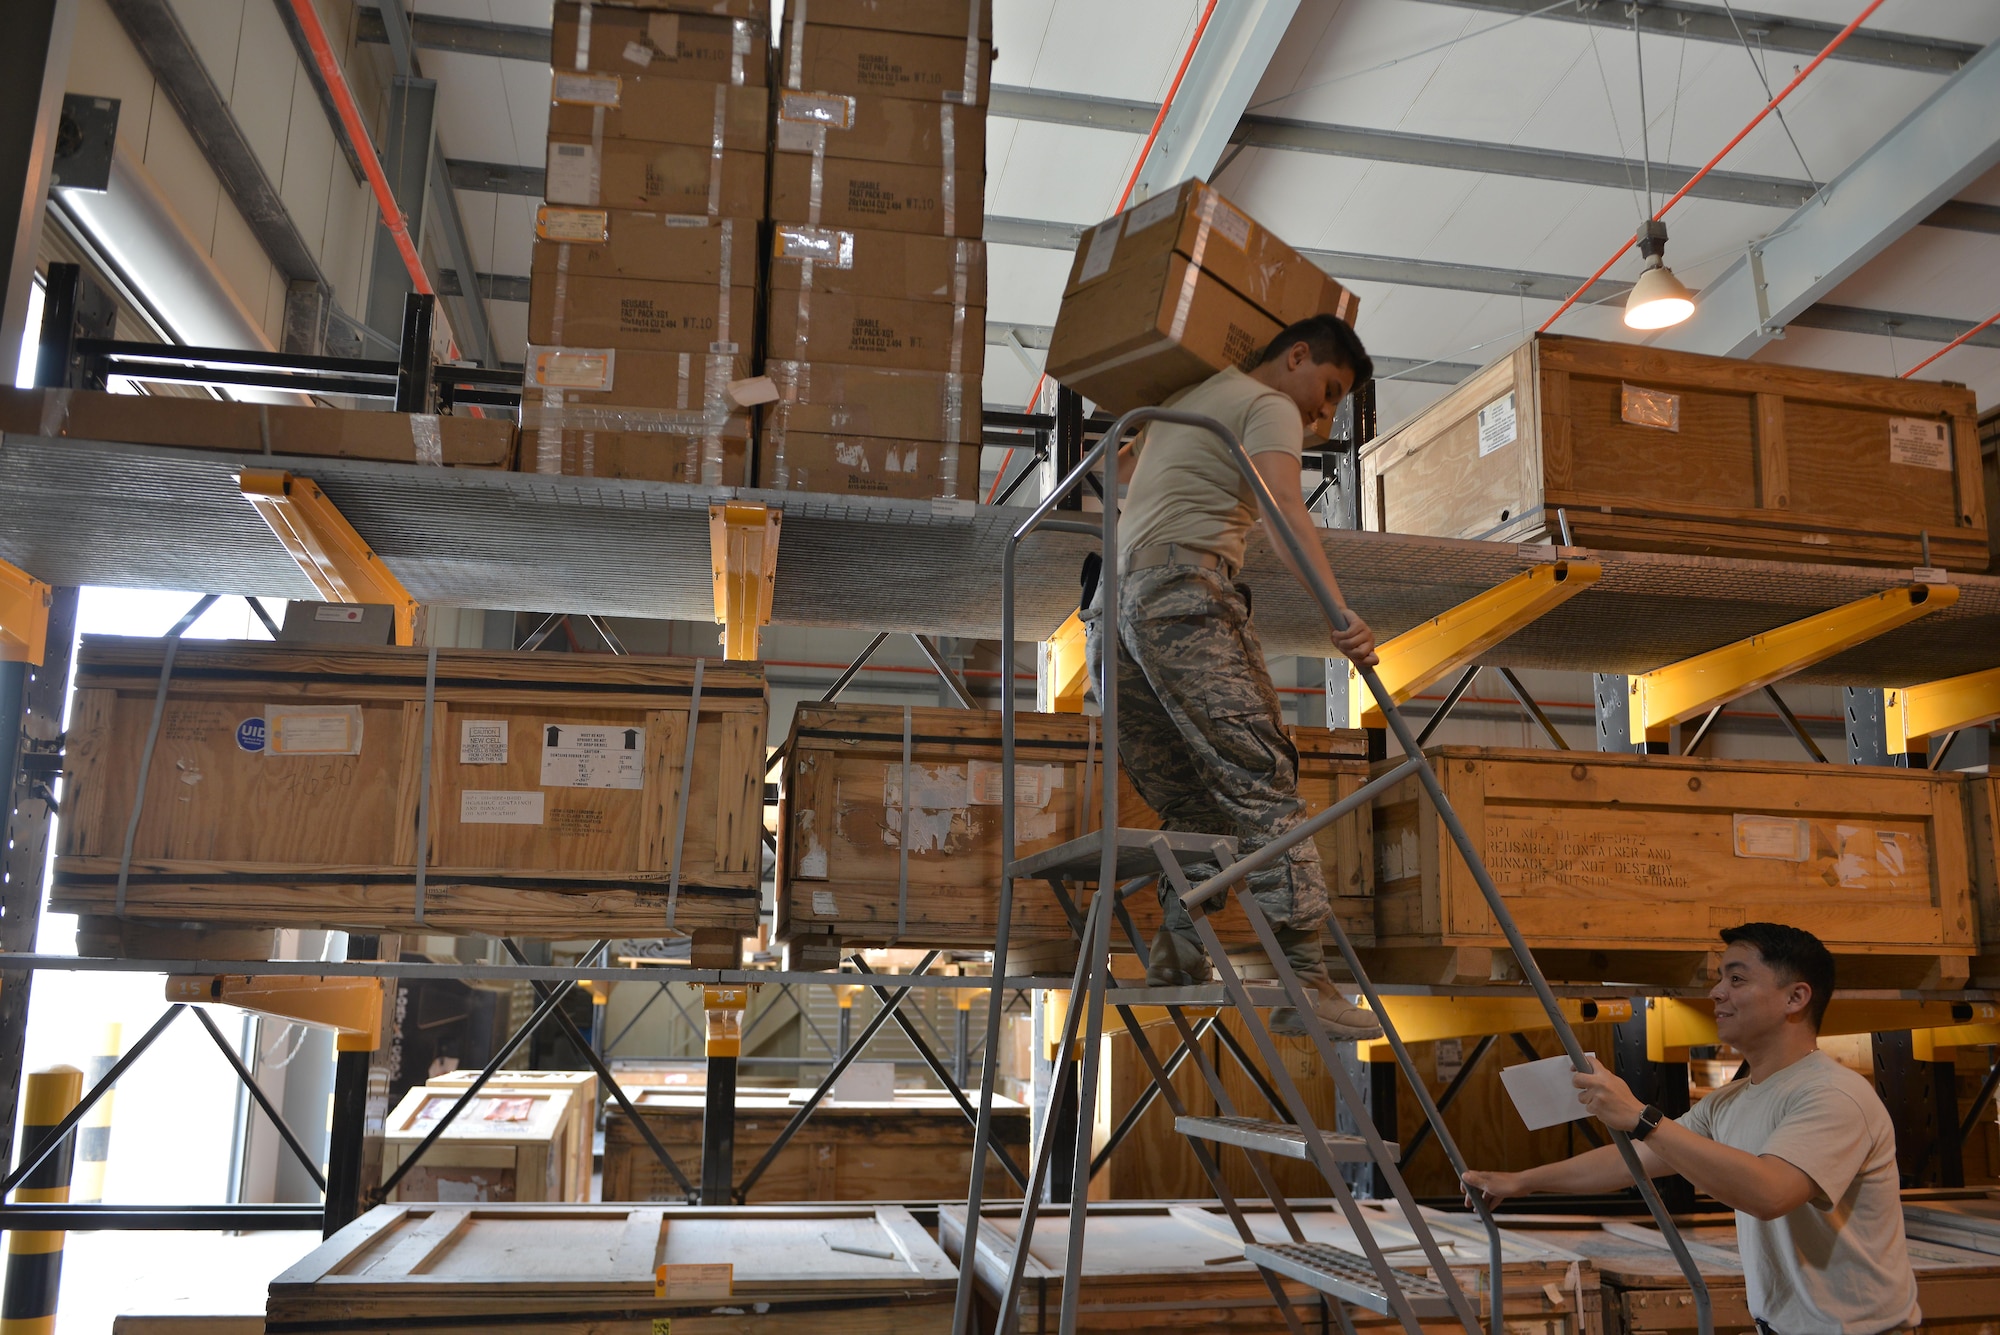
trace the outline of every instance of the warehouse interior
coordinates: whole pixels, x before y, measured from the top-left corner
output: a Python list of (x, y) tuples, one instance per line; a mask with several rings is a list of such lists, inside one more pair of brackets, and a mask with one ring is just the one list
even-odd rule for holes
[[(1711, 999), (1729, 931), (1768, 920), (1815, 932), (1838, 966), (1815, 1050), (1873, 1090), (1887, 1119), (1919, 1318), (1846, 1329), (1991, 1330), (2000, 1306), (2000, 263), (2000, 7), (1962, 0), (20, 0), (0, 62), (0, 196), (15, 210), (0, 315), (0, 729), (9, 797), (0, 884), (0, 1331), (928, 1331), (1781, 1332), (1735, 1203), (1680, 1175), (1488, 1204), (1460, 1182), (1646, 1138), (1575, 1107), (1539, 1123), (1515, 1088), (1533, 1062), (1603, 1070), (1670, 1120), (1761, 1078)], [(1327, 983), (1384, 1035), (1330, 1029), (1220, 828), (1156, 814), (1095, 664), (1087, 555), (1132, 579), (1152, 556), (1116, 547), (1105, 462), (1154, 411), (1326, 316), (1352, 326), (1374, 370), (1305, 427), (1298, 485), (1312, 529), (1280, 525), (1272, 475), (1207, 437), (1252, 530), (1236, 582), (1297, 806), (1328, 887)], [(1180, 894), (1216, 979), (1149, 988), (1147, 943)], [(1341, 606), (1373, 627), (1381, 662), (1363, 672), (1334, 647)]]

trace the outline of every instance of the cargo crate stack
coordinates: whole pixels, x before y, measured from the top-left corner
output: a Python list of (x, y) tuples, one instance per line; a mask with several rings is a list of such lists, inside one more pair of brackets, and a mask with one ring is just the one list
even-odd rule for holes
[(773, 221), (765, 365), (778, 397), (764, 409), (757, 485), (769, 488), (913, 498), (972, 499), (978, 486), (986, 276), (983, 241), (985, 119), (991, 63), (991, 6), (984, 0), (793, 0), (786, 11), (779, 55), (770, 215)]
[(758, 240), (767, 180), (769, 0), (621, 0), (615, 3), (560, 3), (555, 7), (545, 203), (537, 214), (525, 370), (521, 471), (718, 485), (747, 484), (751, 421), (731, 396), (731, 385), (752, 375)]

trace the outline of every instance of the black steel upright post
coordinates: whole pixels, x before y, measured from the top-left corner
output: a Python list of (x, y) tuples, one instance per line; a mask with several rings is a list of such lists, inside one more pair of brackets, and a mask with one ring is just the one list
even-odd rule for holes
[(1845, 729), (1849, 764), (1908, 768), (1910, 762), (1908, 754), (1888, 752), (1885, 725), (1885, 694), (1882, 689), (1847, 687), (1843, 692)]
[(78, 339), (110, 339), (115, 335), (116, 307), (109, 293), (86, 277), (78, 264), (50, 263), (46, 279), (42, 319), (38, 335), (35, 377), (36, 387), (104, 390), (106, 383), (100, 359), (83, 357), (77, 350)]
[(436, 297), (411, 291), (406, 297), (403, 316), (395, 407), (395, 411), (405, 413), (427, 413), (432, 411), (431, 344)]
[[(1615, 1071), (1641, 1101), (1658, 1107), (1669, 1117), (1678, 1118), (1691, 1107), (1688, 1063), (1654, 1062), (1648, 1058), (1647, 1011), (1651, 1001), (1638, 999), (1631, 1017), (1615, 1025), (1613, 1048)], [(1670, 1211), (1682, 1213), (1694, 1210), (1694, 1188), (1686, 1179), (1676, 1174), (1654, 1179), (1657, 1190)]]
[[(361, 1214), (365, 1187), (362, 1181), (366, 1134), (366, 1109), (372, 1054), (365, 1051), (337, 1052), (328, 1139), (323, 1235), (329, 1237)], [(350, 936), (347, 957), (351, 960), (379, 958), (380, 937), (369, 935)]]
[(34, 335), (26, 324), (51, 176), (76, 16), (81, 7), (65, 0), (11, 0), (6, 9), (6, 40), (0, 43), (0, 215), (11, 238), (6, 266), (0, 270), (0, 366), (15, 367), (23, 343)]
[(1593, 689), (1596, 750), (1601, 752), (1635, 754), (1665, 754), (1670, 749), (1667, 743), (1657, 742), (1633, 743), (1630, 739), (1629, 729), (1630, 707), (1630, 678), (1622, 674), (1593, 674)]
[[(1083, 397), (1068, 388), (1058, 385), (1055, 412), (1054, 476), (1058, 479), (1065, 477), (1080, 463), (1084, 452), (1083, 433)], [(1084, 488), (1080, 485), (1074, 492), (1060, 499), (1056, 508), (1063, 510), (1082, 510)]]
[(726, 1206), (732, 1203), (734, 1146), (734, 1118), (739, 1060), (734, 1057), (710, 1056), (707, 1060), (700, 1187), (701, 1203), (706, 1206)]

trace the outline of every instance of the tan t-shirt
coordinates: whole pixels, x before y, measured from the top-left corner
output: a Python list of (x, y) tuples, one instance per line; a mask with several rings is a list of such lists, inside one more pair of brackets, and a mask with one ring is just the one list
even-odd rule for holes
[(1816, 1051), (1762, 1081), (1739, 1080), (1710, 1094), (1678, 1121), (1689, 1130), (1749, 1154), (1776, 1156), (1805, 1173), (1817, 1189), (1813, 1199), (1777, 1220), (1764, 1221), (1737, 1211), (1737, 1234), (1751, 1312), (1781, 1335), (1873, 1335), (1920, 1322), (1915, 1279), (1907, 1253), (1893, 1124), (1870, 1082)]
[[(1241, 568), (1248, 532), (1258, 518), (1253, 495), (1222, 442), (1207, 430), (1155, 422), (1133, 447), (1138, 460), (1119, 519), (1121, 557), (1139, 549), (1173, 542), (1212, 553)], [(1231, 367), (1167, 399), (1167, 406), (1212, 417), (1234, 432), (1250, 456), (1282, 450), (1296, 459), (1302, 455), (1305, 425), (1292, 398)]]

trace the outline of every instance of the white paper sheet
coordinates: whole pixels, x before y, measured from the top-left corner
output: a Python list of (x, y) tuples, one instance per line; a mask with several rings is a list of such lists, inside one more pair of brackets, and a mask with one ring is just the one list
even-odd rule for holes
[[(1502, 1082), (1529, 1130), (1536, 1130), (1582, 1119), (1590, 1115), (1578, 1099), (1578, 1092), (1571, 1082), (1574, 1066), (1566, 1055), (1506, 1067), (1501, 1072)], [(1595, 1068), (1595, 1054), (1587, 1054)]]

